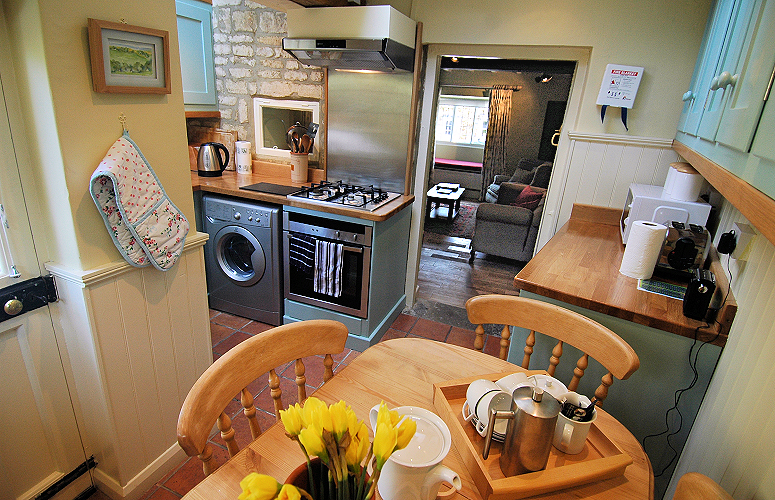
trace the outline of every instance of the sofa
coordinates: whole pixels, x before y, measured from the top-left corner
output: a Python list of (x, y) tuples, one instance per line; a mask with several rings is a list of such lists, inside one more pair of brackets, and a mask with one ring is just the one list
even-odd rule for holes
[(497, 203), (499, 186), (504, 182), (524, 184), (545, 189), (548, 189), (553, 163), (548, 161), (530, 158), (522, 158), (518, 162), (512, 175), (494, 175), (493, 183), (488, 186), (485, 195), (485, 201), (489, 203)]
[(546, 196), (546, 189), (519, 183), (503, 182), (499, 185), (496, 203), (482, 203), (478, 206), (475, 216), (475, 224), (470, 253), (469, 264), (473, 264), (477, 252), (489, 254), (525, 262), (532, 259)]

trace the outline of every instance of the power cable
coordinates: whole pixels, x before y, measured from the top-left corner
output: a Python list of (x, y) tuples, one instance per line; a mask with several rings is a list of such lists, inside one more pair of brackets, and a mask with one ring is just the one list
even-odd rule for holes
[[(702, 342), (695, 352), (694, 349), (697, 343), (698, 332), (702, 328), (709, 328), (710, 324), (706, 323), (694, 329), (693, 342), (690, 348), (688, 355), (689, 366), (693, 373), (692, 381), (684, 388), (677, 390), (674, 395), (674, 405), (668, 409), (665, 415), (665, 430), (655, 434), (651, 434), (644, 437), (641, 442), (645, 451), (646, 448), (646, 439), (665, 435), (667, 445), (673, 453), (671, 459), (662, 469), (659, 473), (655, 473), (654, 477), (659, 477), (667, 471), (678, 457), (678, 452), (670, 441), (670, 438), (676, 435), (681, 431), (683, 424), (683, 417), (678, 406), (681, 396), (687, 391), (693, 388), (696, 384), (699, 378), (697, 367), (698, 360), (701, 349), (706, 345), (715, 342), (720, 335), (720, 329), (712, 339)], [(727, 263), (726, 270), (729, 275), (728, 287), (723, 300), (719, 307), (714, 311), (718, 312), (725, 305), (731, 289), (732, 275), (729, 264), (730, 255), (727, 255)], [(670, 433), (670, 415), (674, 410), (678, 415), (678, 428), (674, 431)], [(721, 323), (716, 319), (713, 323), (718, 323), (721, 327)], [(691, 357), (694, 351), (694, 358)]]

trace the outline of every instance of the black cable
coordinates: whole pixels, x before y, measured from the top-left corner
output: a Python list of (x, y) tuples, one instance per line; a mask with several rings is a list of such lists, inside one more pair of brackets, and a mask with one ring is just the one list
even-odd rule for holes
[[(681, 430), (683, 422), (683, 416), (678, 407), (679, 402), (683, 393), (693, 388), (698, 380), (699, 376), (697, 366), (700, 351), (705, 345), (715, 342), (720, 335), (720, 329), (712, 339), (702, 342), (694, 354), (694, 358), (692, 360), (692, 353), (697, 343), (697, 339), (700, 328), (709, 328), (710, 326), (706, 321), (705, 325), (699, 326), (694, 330), (694, 339), (689, 351), (688, 357), (689, 365), (693, 373), (693, 379), (687, 387), (677, 390), (674, 395), (674, 405), (668, 409), (665, 415), (665, 430), (656, 434), (647, 435), (642, 440), (642, 445), (645, 451), (646, 445), (646, 439), (654, 437), (658, 437), (662, 435), (666, 435), (667, 446), (672, 450), (673, 455), (668, 463), (659, 473), (655, 473), (654, 477), (659, 477), (666, 472), (678, 457), (678, 452), (670, 442), (670, 438), (678, 434)], [(722, 302), (716, 311), (718, 312), (725, 305), (731, 289), (732, 275), (729, 264), (729, 257), (728, 255), (726, 271), (729, 275), (728, 288)], [(670, 432), (670, 423), (669, 419), (670, 413), (674, 410), (678, 415), (678, 427), (674, 432)], [(716, 318), (713, 322), (722, 325)]]

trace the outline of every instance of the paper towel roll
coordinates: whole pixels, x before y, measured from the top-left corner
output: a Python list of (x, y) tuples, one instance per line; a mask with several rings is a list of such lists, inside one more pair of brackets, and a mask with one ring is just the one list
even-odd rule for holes
[(251, 145), (250, 141), (236, 141), (235, 143), (236, 169), (238, 173), (251, 173), (252, 169), (252, 159), (250, 151)]
[(631, 278), (642, 279), (649, 279), (652, 275), (660, 253), (667, 231), (667, 227), (661, 224), (649, 221), (635, 221), (632, 225), (620, 268), (620, 273)]

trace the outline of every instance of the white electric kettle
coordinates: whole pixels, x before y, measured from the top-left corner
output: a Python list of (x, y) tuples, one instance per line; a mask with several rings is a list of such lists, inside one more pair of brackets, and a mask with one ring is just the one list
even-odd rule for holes
[[(459, 475), (441, 463), (451, 448), (451, 435), (446, 423), (437, 415), (420, 407), (404, 406), (394, 408), (399, 414), (416, 422), (417, 430), (406, 447), (393, 453), (383, 467), (377, 485), (382, 500), (432, 500), (452, 495), (463, 487)], [(369, 417), (372, 429), (374, 430), (380, 405), (376, 405), (371, 409)], [(443, 482), (449, 483), (453, 487), (441, 495), (437, 495)]]

